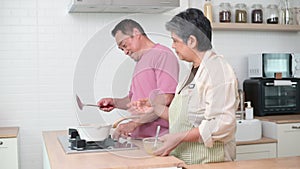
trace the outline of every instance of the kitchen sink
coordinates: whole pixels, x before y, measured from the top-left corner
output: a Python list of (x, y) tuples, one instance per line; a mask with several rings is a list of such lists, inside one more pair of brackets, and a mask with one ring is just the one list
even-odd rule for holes
[(256, 119), (251, 119), (253, 120), (237, 120), (237, 128), (235, 136), (236, 136), (236, 141), (252, 141), (261, 139), (262, 135), (262, 125), (260, 120)]

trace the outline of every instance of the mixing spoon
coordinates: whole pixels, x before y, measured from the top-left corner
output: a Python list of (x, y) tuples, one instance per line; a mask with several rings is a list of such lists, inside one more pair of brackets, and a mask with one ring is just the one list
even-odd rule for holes
[(157, 128), (155, 138), (154, 147), (158, 146), (157, 145), (158, 138), (160, 130), (160, 125), (158, 125)]

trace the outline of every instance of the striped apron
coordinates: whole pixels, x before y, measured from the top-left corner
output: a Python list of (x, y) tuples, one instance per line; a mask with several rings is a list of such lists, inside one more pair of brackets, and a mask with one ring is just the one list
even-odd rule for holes
[[(176, 147), (170, 154), (184, 161), (187, 165), (194, 164), (200, 164), (216, 162), (224, 162), (224, 144), (220, 142), (215, 142), (212, 148), (204, 147), (204, 143), (196, 142), (183, 142)], [(169, 108), (169, 131), (171, 134), (190, 130), (195, 127), (188, 121), (188, 114), (189, 98), (188, 94), (181, 94), (183, 93), (187, 93), (182, 91), (180, 94), (176, 94)]]

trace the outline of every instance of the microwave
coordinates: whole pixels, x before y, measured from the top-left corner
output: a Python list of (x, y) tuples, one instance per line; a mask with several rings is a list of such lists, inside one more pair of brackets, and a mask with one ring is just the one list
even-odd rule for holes
[(254, 115), (259, 116), (272, 115), (295, 114), (300, 113), (300, 78), (272, 79), (248, 79), (243, 82), (243, 89), (245, 93), (245, 101), (251, 101), (254, 111)]
[(282, 78), (300, 77), (300, 52), (299, 54), (289, 53), (261, 53), (263, 54), (250, 55), (248, 58), (248, 72), (249, 78), (273, 78), (277, 77), (276, 74), (279, 74), (281, 79)]

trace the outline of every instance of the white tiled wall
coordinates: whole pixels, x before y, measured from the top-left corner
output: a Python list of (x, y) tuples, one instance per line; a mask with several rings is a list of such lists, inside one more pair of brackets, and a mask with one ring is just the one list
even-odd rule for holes
[[(42, 131), (47, 130), (65, 129), (69, 126), (77, 125), (77, 121), (74, 109), (75, 104), (73, 98), (73, 76), (78, 57), (85, 45), (91, 37), (105, 25), (111, 21), (124, 15), (121, 14), (71, 14), (67, 13), (67, 6), (70, 0), (0, 0), (0, 126), (20, 126), (21, 152), (21, 169), (42, 169)], [(228, 59), (236, 71), (241, 83), (246, 77), (246, 56), (253, 53), (258, 53), (264, 51), (281, 51), (300, 52), (300, 33), (258, 32), (216, 31), (213, 36), (215, 48)], [(201, 6), (195, 1), (191, 0), (192, 6)]]

